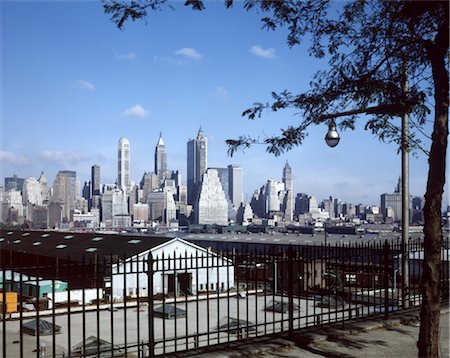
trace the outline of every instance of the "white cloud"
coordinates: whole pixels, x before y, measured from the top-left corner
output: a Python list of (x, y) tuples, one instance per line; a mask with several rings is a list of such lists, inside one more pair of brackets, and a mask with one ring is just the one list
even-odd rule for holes
[(78, 88), (86, 90), (91, 91), (95, 90), (95, 86), (91, 82), (84, 80), (78, 80), (76, 83), (76, 84)]
[(154, 56), (153, 60), (155, 64), (156, 63), (162, 63), (172, 65), (182, 65), (186, 64), (186, 61), (178, 59), (173, 59), (172, 57), (158, 56)]
[(74, 165), (80, 163), (89, 161), (90, 159), (89, 157), (83, 154), (74, 152), (75, 153), (68, 153), (57, 151), (46, 150), (42, 150), (39, 155), (41, 159), (49, 161), (56, 162), (61, 164), (65, 164)]
[(122, 113), (123, 116), (128, 117), (140, 118), (141, 119), (145, 118), (149, 116), (149, 112), (140, 105), (138, 104), (137, 104), (132, 107), (125, 109)]
[(24, 155), (6, 151), (0, 151), (0, 162), (4, 162), (10, 164), (18, 166), (23, 166), (31, 164), (31, 163), (30, 159), (26, 156)]
[(202, 55), (193, 48), (181, 48), (175, 52), (175, 54), (191, 58), (196, 60), (200, 60), (204, 57)]
[(250, 48), (250, 52), (255, 55), (261, 57), (268, 59), (273, 59), (277, 56), (275, 56), (275, 51), (277, 51), (273, 48), (269, 48), (265, 49), (259, 45), (254, 45)]
[(225, 101), (229, 98), (229, 94), (226, 88), (222, 86), (215, 88), (215, 94), (217, 98), (221, 101)]
[(115, 55), (116, 59), (121, 60), (132, 60), (136, 58), (136, 53), (132, 51), (127, 52), (129, 53), (123, 53), (115, 52)]

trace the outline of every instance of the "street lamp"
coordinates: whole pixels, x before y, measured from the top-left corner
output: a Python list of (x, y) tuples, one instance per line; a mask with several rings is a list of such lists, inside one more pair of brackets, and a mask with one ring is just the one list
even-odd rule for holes
[(329, 124), (329, 129), (325, 137), (325, 140), (328, 146), (333, 147), (334, 147), (339, 143), (340, 139), (340, 137), (336, 129), (336, 125), (334, 121), (331, 121)]

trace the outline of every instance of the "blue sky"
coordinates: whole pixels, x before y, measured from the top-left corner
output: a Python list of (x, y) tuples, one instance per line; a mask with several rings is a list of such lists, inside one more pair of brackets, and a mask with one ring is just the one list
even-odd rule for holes
[[(100, 164), (102, 183), (112, 183), (116, 181), (117, 144), (120, 137), (128, 137), (131, 148), (131, 177), (139, 183), (144, 172), (153, 170), (154, 149), (161, 130), (167, 148), (169, 168), (181, 170), (184, 181), (186, 170), (186, 141), (195, 136), (200, 125), (208, 139), (208, 166), (225, 166), (232, 163), (240, 164), (244, 170), (244, 190), (247, 198), (269, 178), (281, 180), (283, 166), (288, 159), (293, 171), (295, 192), (307, 192), (320, 200), (329, 195), (354, 203), (379, 204), (379, 194), (393, 191), (400, 173), (400, 158), (394, 145), (384, 144), (362, 129), (365, 121), (362, 117), (357, 130), (341, 133), (341, 142), (335, 149), (328, 148), (323, 139), (327, 129), (324, 125), (312, 128), (303, 145), (277, 158), (265, 152), (264, 147), (255, 147), (229, 158), (224, 140), (244, 134), (262, 137), (278, 133), (279, 129), (300, 121), (294, 110), (267, 114), (252, 122), (240, 116), (252, 103), (270, 101), (270, 92), (288, 89), (294, 92), (306, 90), (315, 70), (327, 67), (326, 61), (308, 57), (306, 46), (287, 47), (285, 29), (273, 32), (261, 29), (260, 16), (255, 12), (245, 12), (239, 2), (232, 10), (226, 10), (222, 2), (206, 2), (206, 11), (198, 12), (183, 8), (180, 2), (174, 2), (176, 9), (150, 13), (145, 22), (127, 23), (123, 31), (118, 30), (103, 11), (99, 1), (55, 1), (45, 2), (3, 1), (1, 5), (1, 87), (1, 133), (0, 178), (17, 174), (23, 177), (38, 177), (43, 170), (51, 184), (58, 170), (76, 170), (82, 182), (89, 179), (90, 166)], [(424, 195), (428, 168), (426, 157), (420, 153), (418, 158), (411, 158), (410, 183), (412, 195)]]

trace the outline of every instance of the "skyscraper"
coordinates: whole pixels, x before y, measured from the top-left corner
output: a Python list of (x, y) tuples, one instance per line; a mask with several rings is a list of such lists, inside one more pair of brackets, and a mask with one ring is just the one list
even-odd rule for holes
[(73, 211), (76, 207), (77, 202), (80, 196), (80, 183), (75, 171), (64, 170), (58, 172), (53, 185), (53, 191), (52, 202), (60, 203), (62, 207), (62, 218), (69, 221), (72, 219)]
[(156, 146), (155, 151), (155, 156), (154, 160), (155, 172), (159, 179), (160, 183), (162, 182), (167, 173), (167, 151), (166, 147), (162, 138), (162, 134), (160, 133), (159, 139)]
[(128, 139), (124, 137), (121, 137), (118, 144), (118, 175), (117, 184), (118, 188), (125, 192), (129, 191), (131, 187), (130, 172), (130, 145)]
[(283, 176), (282, 180), (284, 184), (286, 193), (284, 199), (284, 210), (285, 220), (289, 222), (293, 221), (294, 202), (293, 197), (293, 186), (292, 171), (287, 160), (285, 166), (283, 170)]
[(230, 198), (236, 210), (240, 205), (243, 200), (243, 168), (238, 165), (228, 165), (229, 190), (228, 188)]
[(204, 135), (202, 130), (200, 126), (196, 139), (192, 139), (188, 141), (187, 146), (187, 175), (188, 197), (188, 204), (193, 205), (197, 199), (197, 195), (202, 179), (203, 174), (205, 174), (207, 167), (207, 139)]
[(91, 168), (91, 198), (95, 195), (100, 195), (100, 166), (98, 165), (93, 165)]

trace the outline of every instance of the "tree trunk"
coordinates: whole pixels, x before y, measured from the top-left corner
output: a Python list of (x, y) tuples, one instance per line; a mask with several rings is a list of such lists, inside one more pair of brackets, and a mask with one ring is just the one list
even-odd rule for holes
[(421, 322), (418, 345), (419, 351), (419, 357), (439, 357), (439, 330), (440, 308), (440, 295), (441, 291), (440, 284), (442, 233), (441, 213), (443, 189), (445, 182), (446, 153), (448, 132), (449, 80), (448, 74), (445, 64), (445, 59), (448, 49), (448, 21), (436, 38), (435, 43), (428, 48), (428, 56), (431, 62), (435, 93), (435, 117), (431, 149), (429, 159), (429, 168), (424, 210), (424, 257), (420, 291), (422, 295), (422, 303), (420, 315)]

